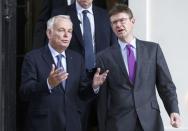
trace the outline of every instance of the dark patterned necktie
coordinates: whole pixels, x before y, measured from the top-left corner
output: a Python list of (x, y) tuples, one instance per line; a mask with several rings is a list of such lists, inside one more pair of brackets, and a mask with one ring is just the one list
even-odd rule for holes
[(91, 28), (89, 18), (87, 17), (87, 13), (89, 13), (89, 11), (87, 10), (85, 10), (81, 13), (83, 13), (83, 38), (84, 42), (85, 54), (85, 65), (86, 69), (90, 69), (89, 70), (93, 68), (94, 68), (95, 64), (95, 56), (93, 47), (92, 40)]
[[(60, 69), (60, 67), (63, 72), (64, 70), (64, 68), (62, 64), (62, 57), (65, 57), (61, 54), (60, 54), (56, 56), (57, 58), (57, 69)], [(63, 81), (61, 82), (63, 89), (65, 89), (65, 81)]]
[(127, 46), (126, 44), (127, 54), (127, 60), (128, 64), (129, 76), (130, 81), (134, 84), (136, 71), (136, 62), (134, 54), (132, 49), (131, 48), (132, 45), (128, 44)]

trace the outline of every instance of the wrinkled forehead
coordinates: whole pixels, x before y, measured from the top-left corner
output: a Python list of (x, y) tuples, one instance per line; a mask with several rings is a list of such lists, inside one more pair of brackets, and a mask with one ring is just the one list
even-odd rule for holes
[(68, 18), (58, 17), (54, 20), (54, 24), (57, 24), (64, 23), (72, 25), (72, 21)]
[(61, 27), (66, 28), (72, 29), (73, 27), (73, 25), (70, 19), (67, 19), (59, 17), (60, 18), (56, 18), (54, 22), (54, 28), (63, 28)]

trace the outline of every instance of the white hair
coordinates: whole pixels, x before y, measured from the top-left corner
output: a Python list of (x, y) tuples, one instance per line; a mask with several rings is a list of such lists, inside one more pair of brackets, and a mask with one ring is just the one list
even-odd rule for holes
[(54, 25), (56, 19), (58, 18), (67, 19), (65, 20), (70, 20), (71, 24), (72, 23), (71, 19), (69, 15), (56, 15), (58, 16), (54, 16), (47, 21), (47, 29), (52, 29), (52, 28)]

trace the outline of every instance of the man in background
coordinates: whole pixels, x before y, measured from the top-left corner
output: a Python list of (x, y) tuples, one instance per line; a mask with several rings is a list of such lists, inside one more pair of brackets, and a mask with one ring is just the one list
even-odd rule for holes
[[(41, 8), (37, 20), (33, 35), (33, 43), (34, 43), (33, 47), (36, 48), (40, 47), (46, 44), (47, 44), (46, 30), (46, 23), (48, 19), (52, 16), (52, 11), (61, 8), (65, 8), (75, 2), (75, 0), (42, 0), (41, 4)], [(94, 5), (98, 6), (104, 9), (107, 9), (107, 4), (106, 0), (94, 0)]]

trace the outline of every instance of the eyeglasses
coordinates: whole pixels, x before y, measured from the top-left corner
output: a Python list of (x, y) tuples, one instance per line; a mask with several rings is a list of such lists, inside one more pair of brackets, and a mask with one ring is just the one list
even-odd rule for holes
[(130, 18), (122, 18), (111, 22), (112, 25), (117, 25), (118, 21), (119, 22), (122, 24), (126, 23), (129, 19), (130, 21)]

